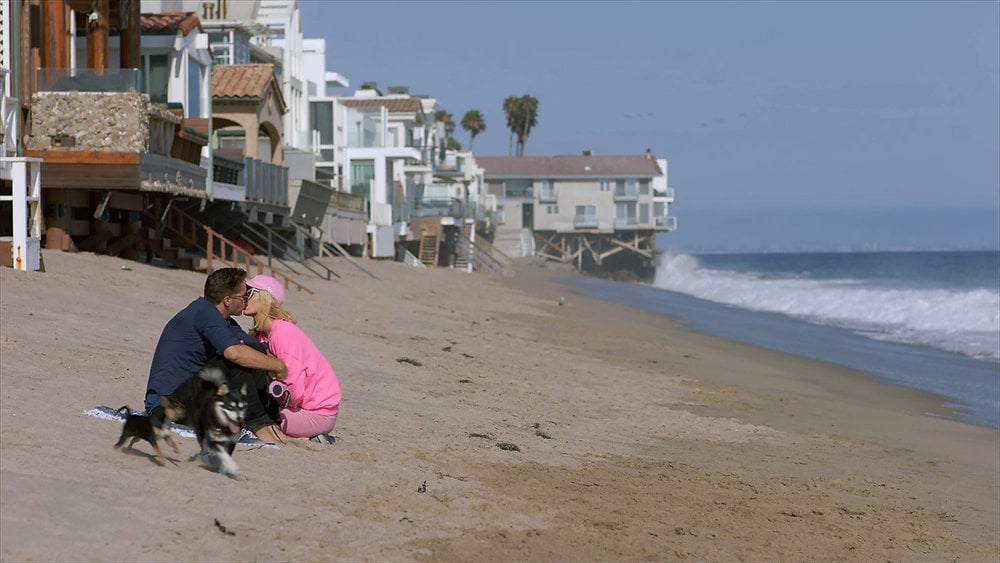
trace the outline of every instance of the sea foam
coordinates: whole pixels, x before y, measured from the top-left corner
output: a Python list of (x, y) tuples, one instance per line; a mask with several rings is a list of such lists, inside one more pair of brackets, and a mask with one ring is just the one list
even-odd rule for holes
[(658, 288), (687, 294), (703, 299), (747, 309), (781, 314), (815, 323), (844, 327), (871, 338), (930, 346), (981, 358), (1000, 359), (1000, 292), (983, 289), (962, 290), (926, 288), (891, 288), (855, 279), (834, 279), (822, 280), (739, 271), (715, 270), (702, 267), (695, 257), (682, 254), (661, 254), (653, 285)]

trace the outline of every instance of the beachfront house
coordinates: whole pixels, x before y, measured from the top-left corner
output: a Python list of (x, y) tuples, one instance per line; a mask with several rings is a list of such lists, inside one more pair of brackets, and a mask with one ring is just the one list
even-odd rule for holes
[[(364, 245), (370, 258), (397, 258), (397, 243), (411, 235), (407, 202), (412, 200), (414, 190), (432, 183), (439, 133), (434, 124), (434, 112), (437, 107), (436, 99), (410, 95), (406, 87), (392, 87), (385, 95), (372, 83), (366, 83), (351, 96), (318, 96), (311, 98), (312, 126), (320, 141), (317, 149), (316, 180), (339, 192), (345, 192), (367, 201)], [(325, 229), (324, 236), (329, 236), (331, 229)]]
[[(176, 197), (204, 198), (206, 171), (200, 165), (200, 151), (206, 140), (180, 127), (183, 119), (192, 113), (177, 115), (164, 104), (154, 104), (146, 93), (152, 83), (170, 91), (164, 80), (172, 71), (194, 79), (190, 88), (173, 92), (188, 108), (204, 108), (208, 94), (207, 63), (211, 57), (196, 18), (178, 18), (168, 40), (161, 42), (159, 23), (141, 18), (138, 3), (94, 2), (78, 0), (16, 1), (11, 4), (11, 29), (23, 39), (11, 62), (20, 113), (25, 116), (23, 155), (42, 159), (42, 215), (46, 247), (90, 250), (131, 257), (144, 248), (153, 253), (162, 240), (154, 228), (159, 219), (156, 213)], [(142, 56), (142, 30), (150, 31), (154, 58)]]
[(656, 234), (676, 229), (676, 219), (669, 214), (669, 206), (674, 200), (673, 190), (667, 183), (667, 160), (654, 157), (649, 151), (640, 156), (599, 156), (585, 150), (581, 155), (538, 157), (478, 157), (478, 163), (483, 169), (487, 193), (496, 197), (499, 217), (493, 244), (508, 255), (519, 256), (536, 255), (550, 261), (573, 264), (580, 270), (594, 271), (629, 270), (648, 277), (655, 267)]
[[(165, 262), (187, 269), (210, 268), (213, 257), (240, 262), (247, 267), (263, 268), (246, 243), (241, 247), (206, 225), (217, 217), (212, 209), (196, 219), (184, 210), (203, 209), (207, 200), (226, 205), (256, 205), (253, 215), (271, 221), (288, 215), (287, 176), (281, 173), (284, 102), (271, 65), (232, 65), (215, 74), (209, 39), (199, 17), (193, 12), (139, 13), (139, 3), (87, 2), (73, 0), (31, 1), (14, 2), (14, 20), (28, 39), (17, 52), (15, 74), (22, 112), (28, 116), (24, 148), (25, 155), (42, 159), (43, 218), (46, 248), (87, 250), (130, 258), (159, 256)], [(239, 156), (230, 160), (207, 149), (210, 136), (217, 144), (227, 126), (239, 127), (243, 139)], [(265, 154), (266, 161), (257, 161), (258, 152)], [(218, 128), (209, 118), (218, 114)], [(262, 142), (245, 142), (259, 135)]]

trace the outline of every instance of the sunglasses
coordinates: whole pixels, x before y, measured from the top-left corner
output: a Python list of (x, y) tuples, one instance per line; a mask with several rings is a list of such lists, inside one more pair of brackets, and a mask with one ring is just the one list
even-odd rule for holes
[(249, 288), (246, 293), (245, 296), (245, 300), (248, 300), (247, 301), (255, 294), (259, 291), (257, 288)]

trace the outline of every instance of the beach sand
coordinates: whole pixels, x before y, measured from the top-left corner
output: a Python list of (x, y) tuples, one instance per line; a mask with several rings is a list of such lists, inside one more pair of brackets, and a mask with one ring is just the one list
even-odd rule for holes
[(164, 450), (171, 462), (158, 467), (144, 442), (131, 451), (113, 451), (121, 424), (83, 414), (97, 405), (141, 407), (152, 349), (166, 320), (201, 293), (205, 275), (90, 254), (44, 251), (45, 272), (0, 272), (0, 560), (801, 560), (994, 561), (1000, 559), (1000, 437), (997, 430), (954, 422), (934, 396), (884, 385), (845, 369), (694, 333), (667, 317), (579, 297), (555, 281), (562, 273), (525, 264), (514, 278), (410, 268), (399, 263), (361, 262), (378, 280), (339, 259), (325, 260), (342, 279), (298, 278), (316, 294), (291, 291), (286, 305), (336, 369), (344, 394), (333, 444), (236, 449), (239, 479), (226, 478), (187, 458), (198, 450), (193, 439), (180, 438), (181, 455)]

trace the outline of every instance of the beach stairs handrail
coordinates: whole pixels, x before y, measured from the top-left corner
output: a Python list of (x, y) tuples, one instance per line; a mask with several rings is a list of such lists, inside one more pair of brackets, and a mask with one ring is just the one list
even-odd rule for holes
[(402, 262), (407, 265), (413, 267), (426, 269), (427, 267), (421, 262), (417, 256), (404, 247), (400, 247), (402, 254)]
[[(331, 276), (341, 278), (337, 273), (311, 256), (306, 256), (304, 249), (301, 245), (294, 244), (269, 226), (258, 222), (249, 222), (244, 224), (245, 231), (251, 233), (255, 238), (243, 236), (243, 239), (257, 251), (267, 256), (269, 267), (272, 260), (276, 260), (298, 276), (299, 272), (285, 260), (276, 256), (273, 251), (275, 241), (282, 243), (282, 250), (292, 255), (292, 259), (302, 267), (320, 278), (331, 280)], [(301, 228), (293, 223), (297, 228)]]
[(478, 266), (489, 271), (494, 274), (510, 277), (515, 274), (513, 262), (510, 257), (494, 247), (489, 241), (483, 238), (478, 238), (474, 241), (464, 234), (459, 234), (458, 252), (468, 252), (467, 259), (472, 263), (474, 268)]
[[(266, 264), (256, 257), (227, 239), (207, 226), (203, 226), (207, 235), (206, 250), (207, 261), (206, 270), (213, 271), (213, 261), (217, 260), (234, 267), (240, 267), (252, 274), (256, 269), (256, 274), (262, 274), (266, 268), (273, 276), (282, 280), (284, 287), (294, 286), (299, 291), (304, 291), (312, 295), (314, 292), (286, 274)], [(216, 243), (218, 243), (219, 252), (216, 253)], [(228, 255), (232, 259), (226, 259)]]
[(321, 255), (328, 255), (341, 257), (373, 279), (379, 280), (377, 276), (359, 264), (357, 260), (352, 256), (349, 251), (336, 241), (329, 240), (321, 242)]
[[(284, 288), (293, 286), (299, 291), (304, 291), (310, 294), (314, 292), (286, 274), (265, 263), (255, 256), (209, 227), (201, 223), (183, 211), (174, 206), (170, 206), (165, 213), (166, 219), (163, 223), (164, 228), (168, 228), (182, 236), (188, 237), (193, 241), (192, 245), (204, 251), (206, 256), (206, 263), (205, 270), (209, 272), (213, 271), (214, 262), (217, 260), (228, 266), (241, 267), (250, 274), (262, 274), (267, 270), (273, 276), (283, 281)], [(200, 228), (206, 234), (206, 241), (202, 249), (199, 243), (196, 230)]]

